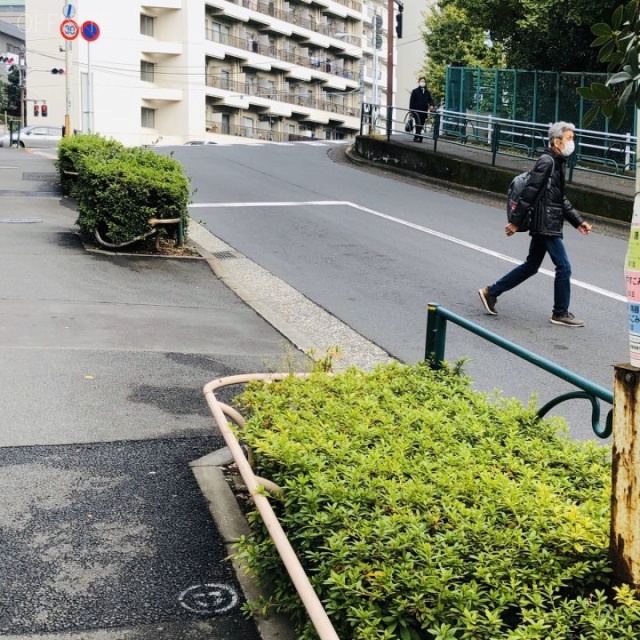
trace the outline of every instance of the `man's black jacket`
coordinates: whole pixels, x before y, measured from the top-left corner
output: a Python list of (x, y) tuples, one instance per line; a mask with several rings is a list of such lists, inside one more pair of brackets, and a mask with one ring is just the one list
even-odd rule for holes
[(563, 237), (563, 224), (565, 219), (576, 228), (583, 222), (583, 218), (573, 207), (564, 194), (565, 188), (565, 177), (566, 159), (550, 149), (546, 149), (531, 170), (529, 179), (523, 190), (513, 215), (514, 224), (518, 227), (518, 220), (524, 220), (528, 209), (536, 205), (532, 212), (530, 228), (530, 235), (556, 236)]

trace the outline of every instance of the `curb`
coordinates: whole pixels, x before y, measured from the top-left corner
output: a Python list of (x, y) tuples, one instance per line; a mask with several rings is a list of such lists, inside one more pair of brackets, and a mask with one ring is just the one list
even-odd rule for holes
[[(384, 165), (361, 157), (355, 153), (355, 145), (351, 144), (345, 150), (345, 155), (348, 161), (356, 166), (374, 168), (410, 178), (424, 185), (429, 185), (450, 193), (456, 192), (478, 197), (491, 202), (496, 206), (504, 209), (506, 205), (506, 194), (503, 196), (495, 192), (487, 191), (464, 185), (454, 185), (449, 182), (405, 169), (389, 165)], [(595, 224), (592, 232), (623, 239), (628, 239), (630, 230), (630, 224), (613, 219), (589, 213), (583, 215)]]
[[(259, 604), (267, 595), (247, 568), (238, 558), (234, 556), (236, 543), (241, 536), (249, 537), (250, 531), (244, 515), (241, 511), (234, 494), (224, 476), (223, 467), (232, 463), (233, 459), (227, 446), (190, 463), (190, 466), (202, 493), (206, 500), (213, 520), (223, 540), (227, 553), (231, 560), (237, 578), (246, 600), (249, 604)], [(252, 616), (262, 640), (296, 640), (294, 625), (286, 616), (279, 614), (272, 614), (267, 618), (255, 610)], [(235, 482), (242, 482), (239, 478)]]

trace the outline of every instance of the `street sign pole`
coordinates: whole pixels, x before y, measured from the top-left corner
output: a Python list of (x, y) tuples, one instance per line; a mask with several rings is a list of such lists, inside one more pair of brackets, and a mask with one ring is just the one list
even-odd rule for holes
[(75, 16), (76, 10), (74, 6), (70, 4), (65, 4), (62, 11), (64, 20), (61, 24), (60, 29), (61, 34), (65, 40), (65, 100), (64, 133), (65, 137), (72, 135), (71, 123), (72, 103), (71, 79), (72, 69), (72, 40), (78, 37), (79, 32), (79, 28), (77, 24), (73, 19)]
[(72, 101), (71, 86), (71, 71), (72, 67), (71, 58), (71, 41), (66, 39), (65, 44), (65, 117), (64, 121), (65, 133), (65, 137), (72, 135), (71, 122)]
[(85, 21), (80, 28), (82, 37), (87, 41), (87, 106), (89, 131), (93, 133), (94, 127), (94, 112), (93, 89), (93, 81), (91, 63), (91, 43), (98, 39), (100, 35), (100, 29), (97, 23), (90, 21)]

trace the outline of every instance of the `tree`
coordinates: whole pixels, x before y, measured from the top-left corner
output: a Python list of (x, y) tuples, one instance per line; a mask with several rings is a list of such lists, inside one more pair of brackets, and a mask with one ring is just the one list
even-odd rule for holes
[(499, 43), (495, 45), (489, 41), (484, 29), (477, 25), (476, 21), (470, 19), (467, 11), (456, 6), (452, 2), (443, 6), (433, 6), (425, 22), (427, 30), (423, 36), (429, 55), (424, 67), (425, 74), (429, 79), (429, 86), (434, 96), (443, 96), (445, 92), (446, 67), (452, 63), (472, 67), (503, 67), (502, 47)]
[[(494, 66), (532, 70), (537, 69), (551, 71), (600, 71), (602, 67), (597, 55), (590, 46), (592, 38), (590, 25), (602, 21), (611, 14), (619, 0), (439, 0), (439, 6), (427, 17), (425, 38), (429, 59), (438, 54), (431, 42), (434, 26), (456, 46), (456, 40), (468, 40), (469, 33), (478, 34), (483, 33), (482, 37), (475, 35), (473, 42), (459, 45), (472, 44), (478, 40), (482, 43), (488, 36), (499, 56), (493, 58), (494, 64), (480, 66)], [(466, 59), (449, 58), (444, 65), (456, 62), (466, 63)], [(442, 45), (441, 38), (436, 38), (437, 43)], [(456, 32), (456, 28), (462, 28), (462, 32)]]
[(583, 126), (587, 127), (600, 112), (611, 121), (615, 128), (620, 126), (625, 116), (627, 102), (632, 99), (636, 107), (640, 110), (640, 66), (638, 61), (640, 53), (640, 0), (632, 0), (626, 5), (620, 5), (613, 13), (611, 24), (602, 22), (594, 25), (591, 30), (596, 37), (592, 44), (593, 48), (599, 48), (598, 59), (607, 64), (609, 73), (617, 72), (609, 78), (606, 84), (593, 83), (588, 87), (577, 90), (584, 99), (595, 103), (583, 118)]

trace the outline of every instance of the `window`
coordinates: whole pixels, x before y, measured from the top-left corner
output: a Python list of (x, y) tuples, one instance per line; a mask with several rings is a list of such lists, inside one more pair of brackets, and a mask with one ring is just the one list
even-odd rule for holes
[(141, 80), (149, 82), (154, 82), (154, 74), (155, 64), (144, 61), (141, 61), (140, 66), (140, 74)]
[(144, 128), (155, 128), (155, 110), (150, 108), (142, 107), (141, 110), (141, 126)]
[(141, 14), (140, 17), (140, 33), (143, 35), (154, 36), (154, 24), (155, 18), (149, 15)]

